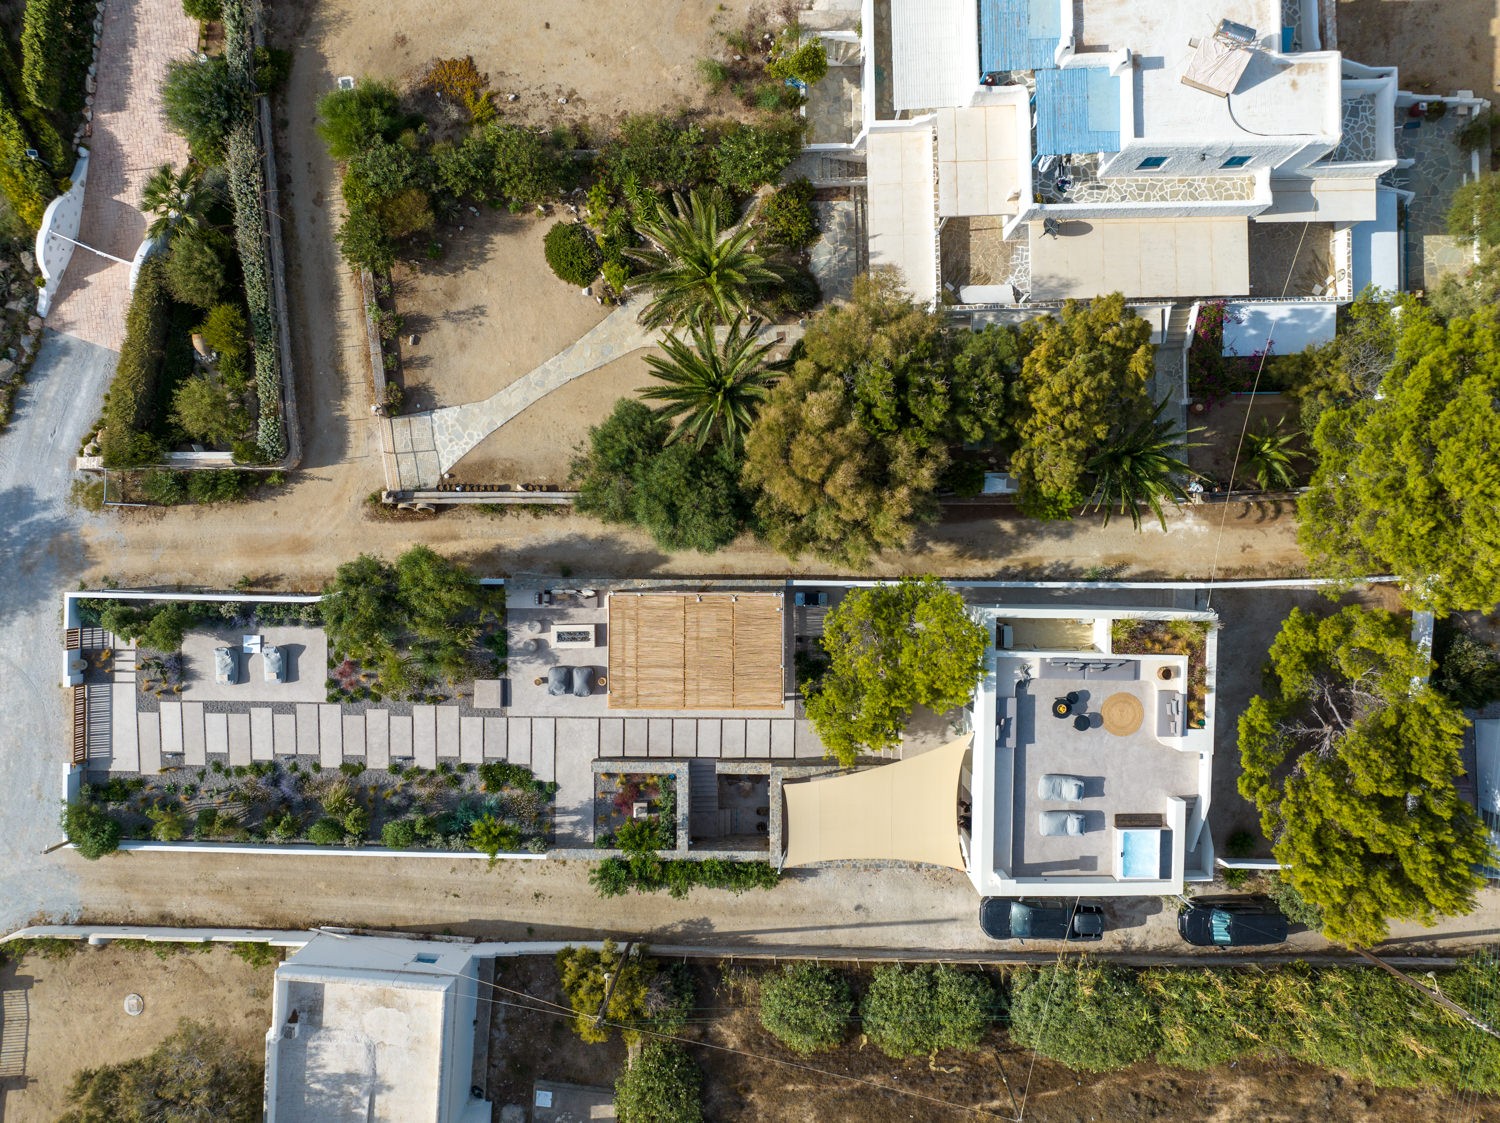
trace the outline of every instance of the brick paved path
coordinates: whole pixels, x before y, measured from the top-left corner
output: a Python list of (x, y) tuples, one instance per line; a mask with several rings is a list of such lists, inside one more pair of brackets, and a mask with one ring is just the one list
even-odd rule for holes
[[(192, 56), (197, 44), (197, 23), (184, 15), (181, 0), (107, 0), (99, 55), (91, 138), (85, 140), (91, 155), (79, 241), (122, 258), (132, 259), (144, 235), (146, 222), (138, 207), (142, 185), (153, 169), (163, 163), (181, 164), (187, 157), (187, 143), (167, 130), (161, 111), (161, 87), (169, 61)], [(47, 321), (49, 328), (115, 350), (122, 344), (130, 268), (80, 249), (74, 253)]]

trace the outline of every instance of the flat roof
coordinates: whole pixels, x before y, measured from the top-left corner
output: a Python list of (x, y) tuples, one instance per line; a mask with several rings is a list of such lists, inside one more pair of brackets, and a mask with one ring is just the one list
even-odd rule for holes
[(925, 126), (912, 129), (871, 129), (867, 139), (867, 222), (869, 267), (889, 267), (899, 271), (912, 298), (928, 305), (936, 300), (938, 263), (934, 141), (933, 128)]
[(1404, 288), (1401, 267), (1401, 235), (1398, 217), (1398, 196), (1391, 188), (1379, 187), (1376, 193), (1377, 212), (1374, 220), (1359, 222), (1351, 230), (1353, 281), (1352, 289), (1357, 294), (1372, 285), (1388, 293), (1398, 293)]
[(1120, 290), (1128, 299), (1159, 297), (1215, 296), (1242, 296), (1250, 293), (1248, 222), (1242, 217), (1127, 220), (1095, 219), (1062, 221), (1058, 236), (1045, 235), (1042, 222), (1029, 223), (1032, 300), (1087, 299)]
[(1336, 304), (1330, 302), (1290, 301), (1285, 303), (1263, 302), (1226, 305), (1222, 349), (1224, 355), (1251, 356), (1266, 348), (1276, 355), (1293, 354), (1334, 339), (1336, 327)]
[(978, 8), (975, 0), (890, 0), (890, 28), (893, 104), (896, 111), (933, 109), (965, 104), (979, 84)]
[(610, 709), (716, 710), (737, 709), (782, 709), (785, 701), (784, 654), (785, 650), (784, 595), (780, 593), (715, 593), (611, 592), (608, 605), (608, 694)]
[(937, 110), (935, 117), (938, 156), (938, 213), (943, 216), (985, 216), (1018, 213), (1020, 195), (1030, 169), (1021, 147), (1021, 105), (1007, 103)]

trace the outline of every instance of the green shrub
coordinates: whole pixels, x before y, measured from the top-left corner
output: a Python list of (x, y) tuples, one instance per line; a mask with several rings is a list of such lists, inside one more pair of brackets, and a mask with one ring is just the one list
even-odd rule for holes
[(728, 84), (730, 79), (730, 73), (726, 64), (716, 59), (703, 58), (698, 60), (698, 68), (700, 75), (713, 93), (721, 92)]
[(1229, 835), (1225, 844), (1225, 854), (1232, 859), (1243, 859), (1251, 857), (1254, 853), (1256, 848), (1256, 839), (1254, 834), (1245, 830), (1237, 830)]
[(474, 821), (470, 827), (468, 840), (474, 849), (487, 855), (492, 863), (501, 851), (512, 852), (520, 849), (522, 838), (520, 829), (512, 823), (502, 821), (492, 814), (485, 814)]
[(201, 841), (211, 839), (220, 830), (220, 815), (217, 809), (212, 807), (208, 807), (200, 810), (197, 815), (194, 830), (194, 838)]
[(95, 804), (80, 801), (66, 806), (62, 818), (62, 825), (69, 841), (81, 856), (90, 860), (95, 860), (118, 849), (122, 834), (122, 827), (118, 820)]
[(887, 1055), (896, 1058), (926, 1054), (945, 1048), (976, 1050), (989, 1024), (994, 995), (990, 984), (982, 975), (961, 971), (948, 966), (918, 966), (910, 968), (894, 965), (875, 968), (870, 985), (860, 1005), (865, 1034)]
[(1432, 679), (1433, 685), (1463, 707), (1477, 709), (1500, 697), (1500, 662), (1494, 647), (1480, 642), (1463, 632), (1456, 632), (1438, 654), (1438, 667)]
[(277, 92), (285, 83), (289, 76), (293, 60), (292, 52), (286, 49), (266, 46), (255, 46), (254, 51), (254, 79), (256, 88), (259, 93), (266, 94)]
[(393, 849), (407, 849), (415, 845), (417, 838), (416, 822), (409, 818), (404, 818), (387, 822), (383, 825), (381, 835), (382, 843), (385, 847)]
[(187, 487), (184, 473), (165, 470), (154, 469), (145, 473), (141, 480), (141, 489), (146, 501), (164, 506), (171, 506), (184, 502), (187, 496)]
[(615, 1087), (615, 1106), (620, 1123), (701, 1123), (704, 1118), (700, 1098), (701, 1074), (690, 1056), (679, 1046), (668, 1042), (650, 1041), (644, 1045), (635, 1060), (618, 1076)]
[(229, 282), (228, 257), (230, 250), (226, 237), (216, 232), (181, 233), (172, 240), (166, 259), (166, 276), (173, 296), (181, 302), (207, 309), (218, 303)]
[(530, 768), (506, 762), (490, 761), (479, 765), (477, 771), (481, 786), (485, 792), (498, 793), (508, 788), (540, 792), (546, 791), (546, 784), (536, 779)]
[(716, 150), (718, 182), (729, 189), (747, 194), (766, 184), (776, 182), (784, 170), (802, 150), (802, 125), (799, 119), (781, 118), (760, 125), (740, 123), (730, 127), (721, 138)]
[(822, 299), (822, 292), (816, 279), (809, 270), (798, 263), (787, 269), (779, 287), (774, 293), (773, 307), (780, 316), (800, 316), (812, 310)]
[(1285, 917), (1293, 924), (1300, 925), (1313, 931), (1321, 931), (1323, 924), (1322, 911), (1320, 907), (1305, 900), (1293, 884), (1278, 872), (1270, 880), (1268, 894)]
[(683, 898), (694, 887), (724, 889), (738, 894), (754, 889), (772, 889), (779, 882), (780, 874), (767, 862), (717, 859), (693, 860), (663, 860), (650, 851), (636, 853), (627, 858), (609, 858), (596, 862), (589, 875), (590, 883), (601, 897), (619, 896), (628, 892), (651, 893), (667, 889), (674, 898)]
[(818, 238), (819, 234), (813, 202), (814, 190), (810, 182), (803, 177), (779, 188), (763, 202), (757, 217), (765, 238), (772, 243), (796, 249), (804, 248)]
[(323, 96), (317, 106), (318, 121), (317, 129), (335, 160), (349, 160), (380, 140), (394, 140), (405, 127), (406, 119), (400, 110), (398, 96), (394, 87), (385, 82), (362, 78), (349, 90), (334, 90)]
[(559, 278), (577, 287), (587, 286), (597, 277), (602, 261), (602, 255), (589, 229), (581, 223), (558, 222), (548, 232), (544, 241), (544, 250), (547, 263)]
[(250, 416), (234, 395), (215, 377), (190, 377), (179, 385), (173, 397), (173, 418), (189, 436), (213, 446), (228, 446), (242, 435), (250, 424)]
[(188, 827), (181, 811), (174, 806), (147, 808), (146, 814), (153, 824), (151, 834), (156, 841), (165, 842), (180, 841), (184, 836)]
[(26, 128), (9, 106), (0, 102), (0, 189), (19, 220), (32, 232), (39, 226), (48, 202), (56, 193), (56, 184), (46, 170), (38, 163), (25, 155), (25, 149), (32, 147)]
[(353, 839), (362, 839), (369, 830), (370, 820), (370, 815), (368, 810), (361, 806), (355, 806), (344, 815), (343, 824), (346, 838)]
[(1448, 232), (1452, 237), (1466, 243), (1477, 237), (1480, 245), (1486, 247), (1500, 245), (1500, 173), (1487, 172), (1477, 179), (1464, 183), (1454, 191), (1447, 218)]
[(142, 267), (126, 313), (126, 331), (105, 407), (101, 452), (105, 466), (113, 468), (139, 466), (156, 459), (160, 452), (147, 434), (155, 418), (158, 379), (162, 363), (171, 308), (165, 276), (165, 264), (158, 258), (151, 258)]
[(345, 830), (343, 824), (337, 819), (330, 817), (325, 817), (314, 822), (308, 830), (307, 837), (310, 842), (320, 845), (337, 845), (342, 844), (345, 838)]
[(1456, 134), (1455, 140), (1463, 151), (1468, 152), (1483, 151), (1487, 153), (1491, 150), (1495, 136), (1496, 123), (1500, 116), (1493, 110), (1474, 115)]
[(254, 346), (255, 387), (259, 403), (257, 445), (267, 461), (275, 461), (287, 453), (281, 418), (281, 374), (276, 321), (271, 298), (269, 266), (266, 257), (266, 219), (261, 204), (264, 187), (259, 151), (251, 124), (245, 120), (229, 135), (226, 166), (235, 219), (235, 231)]
[(37, 107), (48, 110), (58, 110), (61, 97), (63, 78), (68, 61), (69, 17), (70, 0), (26, 0), (21, 37), (22, 82), (26, 96)]
[(183, 0), (183, 9), (187, 16), (202, 23), (219, 21), (222, 16), (222, 0)]
[(188, 474), (188, 492), (190, 500), (195, 503), (208, 504), (239, 501), (244, 498), (255, 484), (255, 474), (231, 469), (193, 471)]
[(196, 329), (210, 350), (218, 354), (221, 360), (227, 356), (245, 356), (248, 352), (248, 326), (244, 313), (237, 303), (220, 303), (210, 308), (202, 324)]
[(765, 69), (769, 76), (782, 80), (793, 79), (810, 86), (823, 78), (827, 74), (828, 64), (826, 48), (821, 38), (815, 37), (799, 45), (796, 41), (797, 32), (789, 30), (777, 45), (776, 56)]
[(234, 943), (231, 948), (233, 954), (251, 967), (258, 968), (271, 967), (281, 962), (281, 950), (268, 943), (253, 941), (240, 941)]
[(162, 90), (163, 113), (169, 128), (185, 138), (195, 159), (204, 164), (216, 164), (223, 161), (228, 135), (234, 127), (247, 119), (250, 109), (250, 90), (233, 74), (223, 58), (211, 58), (205, 61), (181, 60), (170, 62)]
[[(686, 191), (711, 179), (714, 172), (714, 136), (695, 123), (669, 115), (643, 114), (626, 118), (615, 137), (605, 145), (600, 154), (598, 165), (602, 180), (612, 189), (630, 195), (632, 190), (649, 192)], [(649, 211), (643, 214), (631, 199), (638, 218), (655, 218)]]
[(493, 123), (484, 128), (480, 135), (489, 152), (488, 197), (493, 200), (505, 200), (513, 206), (536, 204), (560, 194), (563, 186), (563, 164), (547, 140), (532, 130), (513, 125)]
[(768, 974), (761, 980), (759, 1018), (763, 1027), (794, 1052), (806, 1055), (838, 1046), (846, 1035), (854, 1013), (854, 999), (847, 979), (836, 970), (813, 963), (799, 963), (786, 966), (781, 971)]
[(1132, 971), (1090, 963), (1017, 970), (1011, 977), (1010, 1020), (1013, 1040), (1076, 1070), (1098, 1072), (1126, 1066), (1152, 1057), (1162, 1044), (1149, 999)]

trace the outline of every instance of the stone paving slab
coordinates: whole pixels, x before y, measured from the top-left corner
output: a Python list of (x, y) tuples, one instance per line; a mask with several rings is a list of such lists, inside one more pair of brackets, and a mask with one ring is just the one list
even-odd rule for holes
[(436, 735), (436, 715), (434, 705), (413, 705), (412, 723), (413, 735), (412, 752), (417, 766), (427, 769), (435, 769), (437, 760)]
[(608, 718), (599, 720), (599, 755), (605, 759), (624, 756), (625, 719)]
[(746, 733), (745, 754), (748, 759), (761, 759), (768, 758), (770, 754), (770, 719), (746, 719)]
[(278, 756), (295, 756), (297, 752), (296, 718), (294, 713), (273, 713), (273, 753)]
[(297, 751), (299, 755), (316, 756), (319, 752), (319, 705), (314, 703), (298, 703), (295, 710)]
[(482, 762), (484, 758), (484, 717), (475, 715), (461, 716), (459, 733), (460, 747), (460, 760), (467, 763), (477, 764)]
[(272, 760), (274, 755), (274, 738), (273, 711), (268, 707), (253, 707), (250, 712), (250, 731), (251, 755), (253, 760), (262, 761)]
[(672, 719), (664, 718), (648, 718), (647, 722), (648, 728), (648, 756), (655, 758), (668, 758), (672, 756)]
[(556, 779), (556, 719), (534, 718), (532, 722), (531, 735), (532, 760), (531, 767), (535, 776), (546, 783)]
[(460, 714), (457, 706), (449, 705), (436, 706), (436, 754), (439, 759), (457, 759), (460, 755)]
[(342, 748), (342, 708), (336, 704), (320, 704), (318, 708), (318, 749), (319, 761), (323, 768), (337, 768), (343, 759)]
[(414, 727), (413, 718), (408, 715), (393, 715), (390, 719), (390, 754), (392, 759), (412, 759), (414, 752)]
[(673, 719), (672, 728), (672, 753), (673, 757), (690, 758), (697, 755), (697, 719)]
[(204, 731), (204, 708), (202, 703), (194, 702), (184, 702), (181, 708), (181, 716), (184, 762), (189, 767), (204, 767), (206, 763), (206, 755)]
[(792, 722), (795, 732), (794, 756), (799, 759), (822, 759), (825, 754), (825, 749), (820, 740), (812, 729), (811, 723), (805, 720), (800, 719)]
[(342, 753), (345, 760), (351, 757), (362, 758), (366, 755), (365, 728), (365, 714), (344, 714), (342, 726)]
[(250, 723), (249, 715), (245, 713), (227, 713), (227, 734), (229, 761), (231, 767), (251, 764)]
[(207, 754), (211, 757), (217, 756), (224, 757), (229, 754), (229, 747), (227, 713), (204, 712), (205, 746)]
[(725, 719), (722, 723), (721, 731), (722, 757), (726, 759), (744, 759), (746, 755), (746, 721), (742, 719)]
[(389, 767), (390, 755), (390, 725), (391, 715), (387, 709), (372, 709), (366, 713), (365, 741), (366, 745), (366, 764), (373, 769), (384, 769)]
[(722, 719), (699, 719), (697, 723), (696, 738), (696, 755), (701, 758), (718, 758), (722, 752)]
[(647, 757), (649, 734), (649, 724), (647, 719), (632, 718), (624, 720), (623, 738), (624, 756), (629, 757)]
[(510, 718), (508, 722), (507, 734), (508, 758), (511, 763), (529, 767), (532, 759), (532, 723), (530, 718)]
[(599, 756), (601, 736), (601, 719), (585, 718), (559, 718), (556, 722), (556, 742), (559, 754), (566, 753), (584, 756), (591, 760)]
[(127, 682), (124, 675), (117, 675), (111, 690), (111, 771), (140, 772), (139, 737), (139, 727), (136, 719), (135, 678), (131, 673)]
[(795, 731), (794, 722), (786, 720), (773, 720), (770, 724), (770, 754), (773, 759), (791, 759), (794, 755)]
[(485, 760), (507, 760), (507, 720), (502, 717), (484, 717), (483, 754)]
[(141, 774), (154, 775), (161, 771), (160, 723), (158, 713), (138, 713), (137, 718), (138, 746)]
[(160, 750), (163, 756), (172, 755), (183, 755), (184, 745), (182, 711), (182, 703), (162, 701), (160, 708)]

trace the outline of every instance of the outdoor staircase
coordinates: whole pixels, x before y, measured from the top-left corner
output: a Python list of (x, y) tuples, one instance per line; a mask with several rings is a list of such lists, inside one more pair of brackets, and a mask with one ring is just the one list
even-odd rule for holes
[(719, 817), (717, 766), (713, 760), (694, 760), (689, 762), (689, 811), (690, 815), (689, 832), (692, 837), (716, 836), (722, 832), (718, 829)]
[(1192, 327), (1190, 305), (1175, 304), (1172, 308), (1168, 319), (1163, 347), (1168, 348), (1186, 348)]
[(86, 742), (85, 753), (86, 767), (102, 770), (107, 770), (112, 760), (112, 687), (109, 683), (83, 686), (85, 713)]
[(29, 1028), (29, 1004), (26, 989), (17, 988), (5, 991), (0, 1000), (0, 1080), (26, 1076), (26, 1063)]

